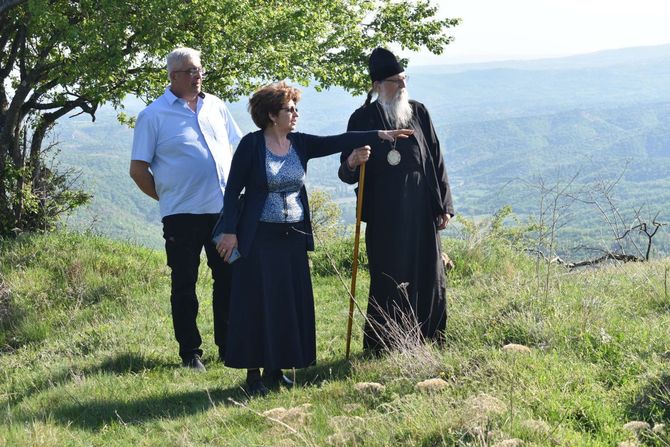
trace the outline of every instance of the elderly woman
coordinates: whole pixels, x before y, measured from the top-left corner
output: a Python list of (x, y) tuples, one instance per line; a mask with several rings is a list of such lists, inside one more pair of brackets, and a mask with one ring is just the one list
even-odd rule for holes
[[(228, 332), (224, 360), (227, 366), (247, 369), (247, 390), (250, 395), (265, 395), (269, 391), (262, 379), (270, 386), (293, 386), (292, 381), (283, 375), (282, 369), (308, 367), (316, 362), (315, 319), (312, 287), (306, 251), (314, 249), (307, 194), (304, 184), (307, 162), (311, 159), (375, 143), (379, 138), (392, 141), (396, 138), (406, 138), (413, 132), (406, 130), (387, 130), (345, 133), (340, 135), (323, 137), (294, 132), (299, 115), (296, 105), (300, 98), (300, 91), (282, 82), (260, 88), (250, 99), (249, 110), (253, 120), (260, 130), (246, 135), (239, 144), (233, 158), (224, 198), (223, 226), (224, 234), (216, 247), (226, 262), (237, 248), (242, 257), (233, 264)], [(369, 149), (360, 151), (363, 158), (369, 154)], [(244, 188), (244, 202), (238, 198)]]

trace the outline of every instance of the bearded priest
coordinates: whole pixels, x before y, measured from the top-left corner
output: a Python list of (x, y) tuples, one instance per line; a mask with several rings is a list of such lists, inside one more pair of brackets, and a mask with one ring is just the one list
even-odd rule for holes
[(440, 230), (445, 229), (454, 213), (448, 177), (436, 132), (426, 107), (422, 104), (408, 98), (407, 84), (408, 80), (403, 68), (393, 53), (383, 48), (376, 48), (369, 57), (369, 70), (372, 86), (364, 105), (351, 114), (347, 131), (406, 128), (414, 129), (414, 134), (407, 139), (383, 142), (342, 152), (338, 176), (344, 183), (355, 184), (359, 181), (360, 165), (366, 163), (362, 218), (366, 223), (365, 234), (370, 276), (369, 296), (364, 334), (364, 351), (374, 355), (407, 347), (408, 343), (430, 341), (443, 344), (447, 318), (446, 283), (441, 254)]

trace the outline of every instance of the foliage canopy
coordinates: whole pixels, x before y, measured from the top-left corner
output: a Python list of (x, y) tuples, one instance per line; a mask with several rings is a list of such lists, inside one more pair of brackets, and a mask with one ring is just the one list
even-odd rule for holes
[(0, 167), (0, 234), (7, 235), (12, 229), (31, 230), (23, 227), (21, 203), (27, 194), (33, 194), (32, 185), (43, 176), (41, 144), (57, 119), (70, 113), (88, 113), (93, 119), (99, 105), (108, 102), (119, 108), (124, 97), (130, 93), (147, 100), (158, 97), (167, 83), (163, 59), (175, 46), (188, 46), (200, 49), (208, 73), (207, 90), (229, 100), (248, 94), (259, 84), (278, 79), (289, 79), (303, 84), (314, 82), (320, 89), (337, 85), (358, 93), (367, 86), (366, 57), (374, 47), (394, 44), (414, 51), (423, 46), (438, 54), (451, 39), (446, 33), (459, 19), (437, 19), (437, 8), (428, 0), (411, 1), (327, 0), (276, 1), (264, 0), (149, 0), (140, 2), (124, 0), (27, 0), (23, 1), (3, 1), (0, 5)]

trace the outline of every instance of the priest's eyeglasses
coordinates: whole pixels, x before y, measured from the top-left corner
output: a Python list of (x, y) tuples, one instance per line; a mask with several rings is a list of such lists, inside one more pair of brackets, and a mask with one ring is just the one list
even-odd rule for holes
[(409, 76), (406, 76), (402, 78), (392, 79), (385, 79), (381, 82), (392, 82), (398, 85), (406, 84), (409, 80)]

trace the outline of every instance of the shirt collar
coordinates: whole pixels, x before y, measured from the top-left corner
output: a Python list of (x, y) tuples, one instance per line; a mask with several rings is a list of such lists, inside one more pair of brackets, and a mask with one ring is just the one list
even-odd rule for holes
[[(174, 102), (182, 98), (177, 97), (170, 89), (170, 86), (168, 85), (165, 90), (165, 94), (164, 92), (165, 97), (170, 105), (174, 104)], [(201, 91), (198, 95), (203, 101), (206, 96), (205, 93)]]

